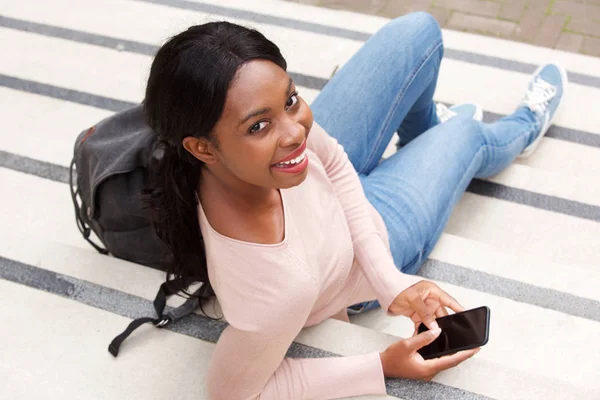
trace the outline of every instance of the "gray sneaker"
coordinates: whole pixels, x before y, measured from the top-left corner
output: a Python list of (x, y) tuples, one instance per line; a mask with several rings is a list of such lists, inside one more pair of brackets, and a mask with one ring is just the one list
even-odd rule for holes
[(477, 121), (481, 121), (483, 116), (483, 112), (480, 106), (476, 104), (472, 103), (464, 103), (448, 107), (441, 103), (436, 103), (436, 112), (440, 123), (443, 123), (454, 117), (458, 115), (464, 115)]
[(551, 62), (541, 66), (534, 72), (523, 101), (519, 107), (526, 107), (536, 114), (541, 124), (541, 128), (535, 140), (525, 148), (518, 158), (525, 158), (532, 154), (547, 131), (564, 96), (568, 82), (566, 70), (556, 62)]

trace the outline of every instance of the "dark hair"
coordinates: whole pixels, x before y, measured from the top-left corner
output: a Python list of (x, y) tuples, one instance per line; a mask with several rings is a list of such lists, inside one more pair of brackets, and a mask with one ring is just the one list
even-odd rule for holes
[(160, 155), (151, 160), (149, 182), (144, 192), (144, 202), (149, 210), (154, 227), (158, 235), (167, 246), (171, 255), (166, 279), (179, 278), (186, 283), (176, 286), (176, 290), (185, 290), (185, 284), (195, 281), (204, 283), (205, 291), (200, 295), (201, 305), (214, 294), (208, 276), (205, 250), (197, 215), (197, 192), (202, 164), (181, 145), (184, 138), (190, 136), (207, 138), (218, 147), (218, 141), (211, 132), (222, 114), (228, 89), (237, 71), (244, 63), (256, 59), (268, 59), (286, 71), (287, 65), (277, 46), (257, 31), (231, 23), (222, 21), (193, 26), (168, 40), (158, 51), (151, 66), (143, 106), (148, 124), (158, 136), (154, 154)]

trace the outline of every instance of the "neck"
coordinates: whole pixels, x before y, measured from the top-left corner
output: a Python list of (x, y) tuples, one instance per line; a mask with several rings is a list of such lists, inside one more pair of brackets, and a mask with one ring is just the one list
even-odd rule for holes
[(203, 168), (201, 172), (201, 178), (199, 184), (198, 191), (201, 202), (209, 196), (213, 199), (217, 198), (224, 203), (229, 205), (235, 209), (246, 212), (258, 213), (270, 211), (280, 204), (280, 199), (278, 189), (261, 187), (243, 182), (233, 176), (219, 173), (208, 168)]

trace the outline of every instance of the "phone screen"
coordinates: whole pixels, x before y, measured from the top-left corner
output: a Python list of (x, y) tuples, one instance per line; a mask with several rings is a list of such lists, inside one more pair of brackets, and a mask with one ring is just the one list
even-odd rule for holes
[[(432, 343), (418, 350), (419, 354), (425, 359), (434, 358), (464, 350), (482, 346), (487, 343), (488, 338), (489, 318), (490, 312), (486, 306), (442, 317), (435, 319), (442, 330), (439, 337)], [(418, 331), (420, 333), (429, 330), (425, 325), (420, 324)]]

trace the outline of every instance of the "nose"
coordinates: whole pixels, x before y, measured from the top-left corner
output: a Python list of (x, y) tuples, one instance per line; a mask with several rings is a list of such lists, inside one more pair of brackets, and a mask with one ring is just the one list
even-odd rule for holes
[(280, 147), (286, 148), (287, 147), (297, 147), (303, 143), (305, 139), (305, 128), (296, 120), (292, 118), (288, 118), (282, 127), (282, 130), (280, 142)]

